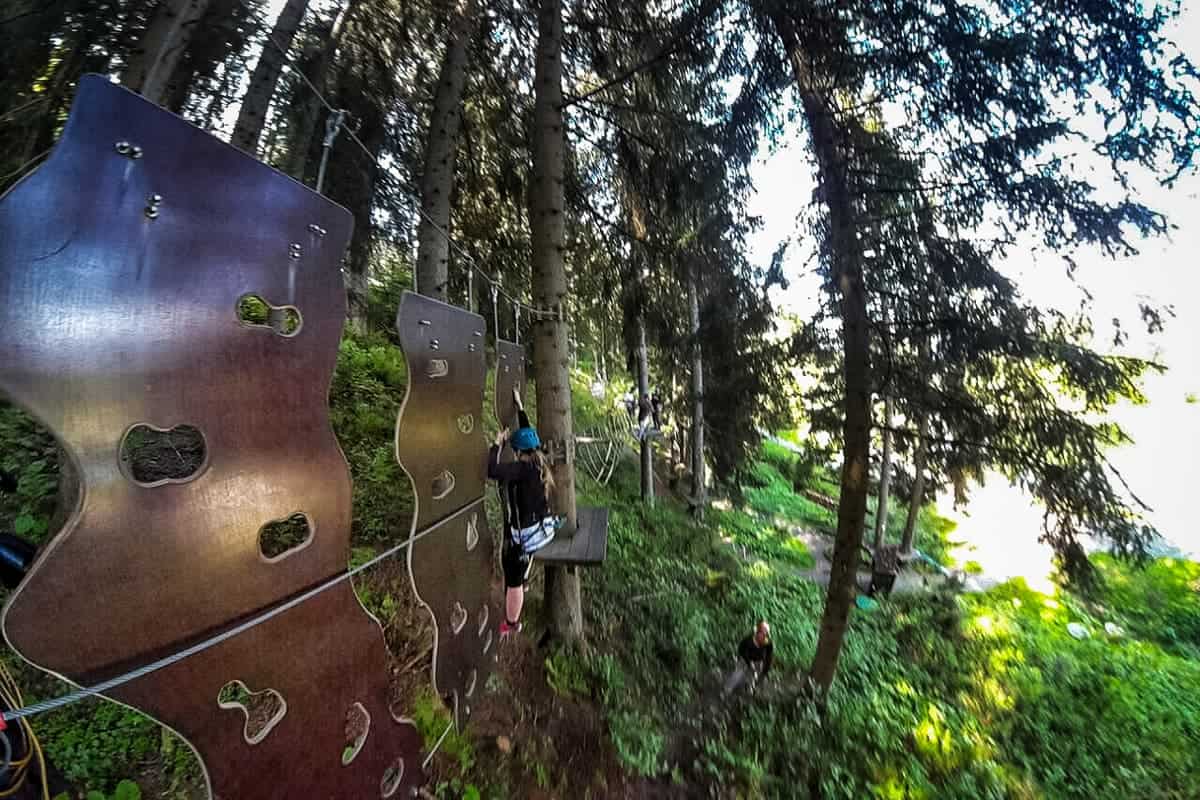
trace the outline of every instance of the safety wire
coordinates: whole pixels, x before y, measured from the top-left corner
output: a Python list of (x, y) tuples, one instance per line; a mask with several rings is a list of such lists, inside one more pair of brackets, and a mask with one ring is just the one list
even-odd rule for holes
[[(30, 109), (45, 102), (48, 98), (44, 95), (0, 115), (0, 124), (29, 122), (30, 115), (23, 114)], [(0, 177), (0, 185), (7, 183), (10, 179), (17, 178), (23, 175), (51, 152), (52, 148), (48, 148), (34, 156), (15, 170)], [(33, 116), (40, 118), (40, 114)]]
[(144, 666), (89, 687), (83, 687), (71, 693), (32, 704), (26, 707), (16, 706), (2, 715), (5, 722), (29, 717), (62, 707), (106, 692), (191, 657), (237, 636), (299, 605), (321, 593), (392, 557), (418, 540), (438, 530), (447, 523), (448, 519), (442, 521), (396, 545), (357, 567), (330, 579), (253, 618), (210, 638)]
[(50, 98), (44, 95), (0, 115), (0, 122), (6, 122), (11, 119), (15, 119), (20, 113), (32, 107), (42, 103)]
[(50, 153), (52, 148), (43, 151), (15, 170), (3, 176), (0, 176), (0, 184), (4, 184), (11, 179), (24, 175), (30, 169)]
[[(482, 278), (489, 283), (493, 291), (497, 291), (515, 305), (524, 308), (537, 319), (546, 319), (557, 320), (561, 319), (561, 309), (541, 308), (530, 305), (504, 291), (497, 279), (480, 267), (473, 257), (467, 252), (450, 236), (449, 232), (429, 215), (414, 197), (412, 206), (422, 219), (432, 227), (460, 257)], [(256, 20), (267, 41), (279, 52), (292, 71), (300, 77), (321, 104), (332, 114), (344, 113), (332, 105), (302, 70), (293, 65), (290, 53), (274, 39), (267, 22), (260, 12), (251, 11), (251, 14)], [(382, 168), (378, 159), (349, 126), (342, 126), (347, 134), (369, 160)]]
[[(28, 721), (22, 718), (18, 720), (26, 745), (26, 753), (18, 759), (12, 758), (12, 746), (7, 731), (0, 731), (0, 736), (4, 737), (6, 763), (2, 774), (6, 788), (0, 789), (0, 798), (12, 797), (23, 788), (28, 778), (28, 770), (36, 758), (40, 779), (42, 800), (50, 800), (50, 794), (44, 756), (41, 745)], [(0, 661), (0, 697), (9, 708), (18, 709), (23, 703), (20, 688), (5, 664)]]

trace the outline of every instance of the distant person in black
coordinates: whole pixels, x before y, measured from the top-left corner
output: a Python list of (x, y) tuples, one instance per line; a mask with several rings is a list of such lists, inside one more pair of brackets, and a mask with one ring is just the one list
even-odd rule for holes
[(555, 485), (550, 466), (541, 449), (541, 443), (524, 410), (519, 396), (514, 392), (518, 413), (519, 428), (511, 437), (511, 444), (518, 457), (513, 462), (499, 463), (500, 453), (510, 437), (508, 428), (499, 432), (489, 452), (488, 477), (499, 481), (509, 529), (504, 538), (502, 561), (506, 589), (505, 618), (499, 627), (502, 639), (521, 629), (519, 619), (523, 605), (524, 588), (530, 573), (533, 553), (547, 544), (553, 539), (560, 521), (548, 515), (549, 500)]
[(773, 657), (773, 644), (771, 640), (769, 624), (764, 620), (760, 620), (753, 633), (742, 640), (738, 647), (739, 664), (726, 682), (724, 688), (724, 694), (729, 695), (744, 683), (748, 676), (752, 679), (752, 686), (769, 673)]
[(661, 430), (663, 426), (661, 421), (662, 403), (660, 396), (655, 392), (651, 397), (652, 416), (655, 428)]

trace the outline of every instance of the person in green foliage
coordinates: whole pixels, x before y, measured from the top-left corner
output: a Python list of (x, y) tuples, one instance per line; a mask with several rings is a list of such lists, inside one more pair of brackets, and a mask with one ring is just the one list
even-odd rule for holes
[(769, 672), (773, 657), (773, 645), (770, 635), (770, 625), (764, 620), (760, 620), (754, 632), (743, 639), (738, 646), (738, 655), (740, 662), (725, 683), (723, 693), (726, 697), (737, 690), (749, 676), (752, 690), (760, 679), (764, 679)]

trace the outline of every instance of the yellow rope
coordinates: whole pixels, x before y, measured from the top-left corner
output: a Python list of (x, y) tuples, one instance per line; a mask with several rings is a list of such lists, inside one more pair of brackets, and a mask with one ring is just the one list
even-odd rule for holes
[[(8, 788), (0, 790), (0, 798), (12, 797), (23, 787), (28, 776), (28, 769), (35, 755), (38, 762), (43, 800), (51, 800), (50, 795), (43, 749), (28, 720), (21, 718), (19, 722), (27, 744), (27, 752), (22, 758), (11, 760), (12, 775)], [(5, 664), (0, 660), (0, 696), (10, 709), (24, 706), (19, 685)]]

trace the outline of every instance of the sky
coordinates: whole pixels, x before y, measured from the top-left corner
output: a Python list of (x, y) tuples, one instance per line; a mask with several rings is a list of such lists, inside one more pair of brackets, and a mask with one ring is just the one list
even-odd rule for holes
[[(1154, 184), (1141, 195), (1142, 201), (1164, 213), (1178, 228), (1169, 238), (1143, 241), (1137, 256), (1111, 261), (1098, 252), (1081, 256), (1078, 275), (1095, 297), (1094, 317), (1105, 341), (1111, 339), (1110, 318), (1120, 317), (1131, 336), (1125, 353), (1154, 358), (1168, 367), (1166, 374), (1150, 376), (1143, 386), (1150, 404), (1138, 407), (1123, 404), (1111, 414), (1135, 442), (1112, 453), (1112, 460), (1141, 499), (1153, 509), (1148, 518), (1169, 541), (1194, 556), (1200, 555), (1200, 527), (1195, 522), (1191, 494), (1200, 475), (1200, 403), (1187, 404), (1188, 393), (1200, 394), (1200, 199), (1200, 177), (1190, 175), (1169, 191)], [(812, 197), (812, 172), (803, 131), (792, 129), (778, 148), (761, 156), (751, 171), (756, 189), (749, 208), (764, 224), (751, 240), (751, 259), (765, 266), (780, 241), (792, 235), (798, 237), (785, 266), (791, 286), (776, 298), (783, 308), (806, 317), (815, 307), (818, 283), (812, 272), (811, 247), (796, 226), (796, 217)], [(965, 513), (953, 514), (960, 524), (956, 536), (978, 547), (975, 557), (1002, 577), (1028, 573), (1049, 563), (1049, 552), (1036, 542), (1041, 513), (1029, 498), (997, 476), (990, 476), (984, 487), (976, 490)], [(1037, 254), (1029, 248), (1012, 257), (1001, 267), (1026, 297), (1042, 307), (1075, 308), (1080, 298), (1060, 260)], [(1194, 62), (1200, 62), (1200, 8), (1192, 6), (1172, 25), (1171, 36)], [(1147, 335), (1136, 310), (1139, 296), (1173, 306), (1175, 315), (1157, 337)], [(938, 508), (948, 510), (950, 501), (943, 497)]]

